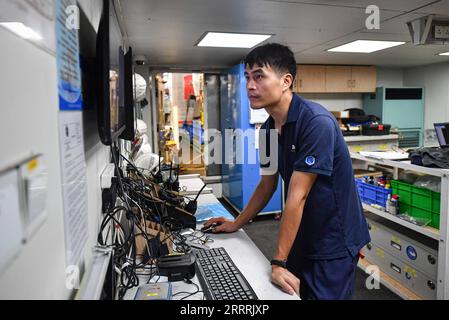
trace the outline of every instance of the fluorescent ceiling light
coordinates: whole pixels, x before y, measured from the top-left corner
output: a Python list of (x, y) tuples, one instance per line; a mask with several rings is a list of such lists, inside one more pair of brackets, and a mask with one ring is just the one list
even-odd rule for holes
[(2, 26), (6, 28), (21, 37), (25, 39), (37, 40), (41, 40), (42, 38), (39, 34), (32, 29), (19, 22), (9, 22), (7, 23), (0, 23), (0, 26)]
[(449, 51), (447, 52), (439, 53), (439, 55), (444, 56), (449, 56)]
[(406, 42), (388, 41), (366, 40), (357, 40), (328, 50), (327, 51), (333, 52), (342, 52), (365, 53), (369, 53), (401, 45)]
[(218, 47), (241, 48), (251, 48), (271, 37), (273, 35), (254, 34), (230, 33), (208, 32), (201, 40), (196, 46), (203, 47)]

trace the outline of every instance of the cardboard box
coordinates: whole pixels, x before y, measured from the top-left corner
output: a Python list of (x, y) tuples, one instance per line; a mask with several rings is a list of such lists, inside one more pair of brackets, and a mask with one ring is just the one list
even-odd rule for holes
[[(147, 221), (146, 233), (147, 233), (149, 239), (151, 239), (159, 237), (160, 241), (167, 246), (168, 253), (173, 253), (173, 243), (171, 239), (170, 231), (165, 229), (159, 224), (151, 221)], [(145, 254), (145, 251), (147, 247), (147, 241), (144, 236), (140, 234), (140, 235), (136, 236), (136, 253), (139, 258), (143, 258)], [(135, 233), (141, 233), (141, 229), (137, 229)], [(144, 227), (144, 223), (142, 222), (141, 226)]]
[(349, 111), (331, 111), (331, 112), (337, 119), (348, 118), (349, 118)]

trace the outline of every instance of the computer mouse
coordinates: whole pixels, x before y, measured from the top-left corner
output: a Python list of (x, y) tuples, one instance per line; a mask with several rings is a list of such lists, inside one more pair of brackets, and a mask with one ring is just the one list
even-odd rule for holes
[(189, 235), (193, 234), (195, 231), (195, 230), (191, 228), (188, 228), (183, 230), (180, 233), (182, 236)]
[(201, 232), (206, 233), (213, 233), (213, 229), (220, 224), (216, 223), (214, 223), (210, 225), (211, 226), (201, 228)]

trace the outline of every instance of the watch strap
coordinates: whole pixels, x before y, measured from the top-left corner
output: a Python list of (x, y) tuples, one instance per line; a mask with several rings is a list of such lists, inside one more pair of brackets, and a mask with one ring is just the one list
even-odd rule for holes
[(287, 261), (284, 260), (272, 259), (270, 262), (271, 265), (274, 265), (279, 266), (286, 269), (287, 267)]

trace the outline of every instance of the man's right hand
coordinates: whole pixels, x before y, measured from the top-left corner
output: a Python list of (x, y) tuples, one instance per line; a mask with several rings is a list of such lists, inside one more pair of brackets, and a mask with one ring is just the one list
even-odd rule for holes
[(219, 217), (217, 218), (213, 218), (207, 221), (203, 226), (203, 228), (207, 228), (214, 224), (216, 224), (216, 225), (213, 230), (213, 233), (221, 233), (221, 232), (225, 233), (229, 233), (236, 232), (239, 228), (239, 227), (235, 221), (228, 220), (223, 217)]
[(278, 266), (272, 266), (272, 282), (281, 288), (285, 292), (291, 295), (295, 293), (299, 296), (300, 294), (300, 280), (288, 270)]

